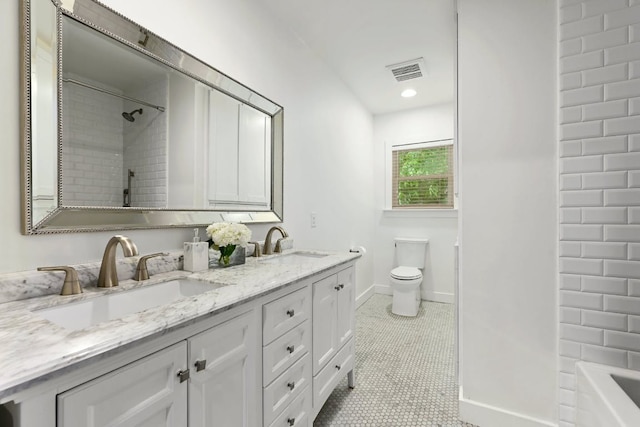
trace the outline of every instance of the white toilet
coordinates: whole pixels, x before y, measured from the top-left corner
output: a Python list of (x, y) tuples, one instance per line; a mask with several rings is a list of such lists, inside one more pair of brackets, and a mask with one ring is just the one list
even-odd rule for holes
[(392, 313), (404, 316), (417, 316), (421, 298), (420, 286), (424, 277), (421, 270), (425, 267), (426, 250), (428, 243), (428, 239), (411, 238), (395, 238), (395, 257), (397, 266), (391, 271), (390, 276), (391, 285), (393, 292)]

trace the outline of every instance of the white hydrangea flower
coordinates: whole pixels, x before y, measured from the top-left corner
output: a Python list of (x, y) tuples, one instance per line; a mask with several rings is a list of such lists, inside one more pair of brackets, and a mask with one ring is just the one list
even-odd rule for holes
[(214, 223), (207, 227), (206, 232), (209, 237), (213, 240), (214, 244), (220, 247), (231, 245), (241, 246), (246, 247), (251, 237), (251, 231), (243, 224), (237, 223), (221, 222), (219, 223)]

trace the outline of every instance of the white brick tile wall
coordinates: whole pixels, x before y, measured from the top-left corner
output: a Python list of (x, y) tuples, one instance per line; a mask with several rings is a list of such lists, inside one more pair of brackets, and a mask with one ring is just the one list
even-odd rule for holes
[(574, 290), (579, 291), (581, 288), (581, 278), (579, 275), (561, 274), (560, 277), (560, 286), (562, 290)]
[[(583, 108), (582, 120), (589, 121), (596, 120), (619, 117), (628, 114), (628, 108), (629, 102), (625, 99), (622, 100), (586, 105)], [(575, 137), (577, 138), (594, 137), (601, 135), (587, 135)]]
[(637, 334), (624, 332), (612, 331), (605, 331), (604, 345), (611, 348), (624, 349), (640, 352), (640, 340)]
[(600, 102), (604, 101), (604, 85), (597, 85), (595, 86), (585, 87), (577, 89), (568, 90), (561, 93), (560, 100), (560, 106), (563, 107), (575, 106), (592, 103)]
[(610, 242), (640, 242), (640, 226), (636, 225), (604, 225), (604, 240)]
[(605, 208), (583, 208), (581, 212), (582, 222), (586, 224), (627, 224), (627, 208), (615, 207), (607, 207)]
[(582, 242), (582, 247), (581, 256), (585, 258), (604, 259), (627, 259), (627, 243), (614, 243), (592, 242)]
[(627, 351), (584, 344), (582, 346), (582, 360), (614, 366), (623, 367), (627, 367)]
[(580, 191), (563, 191), (560, 196), (560, 206), (564, 207), (579, 206), (603, 206), (603, 191), (599, 190), (582, 190)]
[(598, 345), (604, 345), (604, 337), (605, 331), (601, 329), (569, 324), (560, 324), (560, 338), (577, 342)]
[(603, 300), (603, 295), (593, 293), (589, 293), (577, 291), (570, 291), (560, 290), (560, 299), (562, 306), (567, 307), (595, 310), (602, 310), (604, 306)]
[[(561, 140), (570, 140), (584, 138), (589, 138), (603, 136), (603, 121), (595, 121), (593, 122), (587, 122), (571, 124), (566, 124), (561, 126)], [(603, 107), (599, 110), (596, 108), (588, 113), (594, 115), (603, 113)]]
[(576, 4), (571, 6), (565, 7), (560, 9), (560, 23), (566, 23), (576, 21), (582, 18), (582, 4)]
[(576, 308), (560, 307), (560, 320), (562, 323), (581, 324), (581, 310)]
[[(640, 59), (640, 43), (632, 43), (632, 44), (609, 48), (605, 49), (604, 54), (604, 61), (605, 65), (609, 65), (621, 63), (626, 63), (630, 61), (634, 61)], [(627, 28), (622, 28), (625, 30)]]
[(562, 24), (560, 28), (560, 40), (566, 40), (590, 34), (593, 34), (604, 31), (605, 26), (603, 16), (597, 16), (574, 22)]
[(560, 188), (563, 190), (577, 190), (582, 188), (582, 174), (575, 174), (573, 175), (562, 175), (560, 179)]
[(560, 153), (561, 157), (571, 157), (580, 156), (582, 153), (582, 143), (580, 139), (575, 141), (560, 141)]
[(617, 65), (587, 70), (581, 72), (581, 80), (584, 86), (593, 86), (608, 83), (619, 82), (628, 78), (628, 70), (629, 68), (627, 64), (617, 64)]
[(560, 239), (563, 241), (571, 240), (580, 241), (602, 241), (604, 237), (604, 226), (600, 225), (584, 225), (562, 224), (560, 227)]
[(582, 154), (584, 155), (605, 154), (627, 152), (627, 135), (619, 136), (599, 138), (593, 138), (582, 141)]
[(621, 188), (627, 188), (627, 172), (618, 172), (592, 173), (582, 174), (582, 189), (598, 189)]
[(582, 107), (578, 106), (579, 107), (572, 107), (562, 108), (560, 112), (560, 123), (562, 124), (580, 122), (582, 119)]
[[(603, 156), (595, 155), (597, 156), (586, 156), (574, 158), (566, 158), (560, 160), (560, 173), (575, 173), (598, 172), (603, 171), (604, 160)], [(607, 169), (611, 171), (616, 169)]]
[(629, 206), (640, 205), (640, 189), (627, 189), (623, 190), (606, 190), (604, 196), (604, 200), (605, 206)]
[(624, 314), (589, 310), (582, 310), (582, 325), (610, 330), (627, 331), (628, 323), (628, 315)]
[(585, 36), (582, 39), (583, 51), (586, 52), (619, 46), (628, 42), (629, 36), (629, 32), (626, 27), (622, 27), (613, 30), (607, 31)]
[[(606, 155), (604, 159), (604, 170), (608, 171), (619, 170), (640, 170), (640, 152), (631, 152), (633, 153), (614, 154)], [(578, 160), (574, 159), (572, 160), (575, 162)]]
[(560, 210), (560, 222), (564, 224), (577, 224), (581, 223), (581, 210), (578, 208), (564, 208)]
[(581, 291), (586, 292), (605, 294), (627, 295), (627, 280), (622, 278), (600, 277), (594, 277), (584, 276), (581, 280)]
[(631, 296), (626, 296), (604, 295), (604, 310), (610, 312), (620, 313), (627, 314), (640, 315), (640, 298)]
[(628, 7), (628, 0), (607, 0), (605, 1), (592, 1), (584, 3), (584, 17), (594, 16), (621, 9)]
[[(559, 46), (559, 168), (560, 204), (559, 255), (560, 280), (559, 311), (560, 332), (559, 345), (559, 427), (573, 427), (575, 420), (575, 361), (583, 360), (640, 370), (640, 0), (560, 0)], [(579, 350), (566, 342), (581, 344)]]
[[(640, 7), (629, 7), (617, 11), (606, 13), (604, 17), (605, 19), (605, 29), (607, 30), (618, 27), (623, 27), (634, 24), (640, 21)], [(595, 24), (590, 24), (591, 27), (595, 28)], [(580, 29), (577, 28), (572, 31), (577, 31)], [(575, 26), (578, 23), (574, 23)]]

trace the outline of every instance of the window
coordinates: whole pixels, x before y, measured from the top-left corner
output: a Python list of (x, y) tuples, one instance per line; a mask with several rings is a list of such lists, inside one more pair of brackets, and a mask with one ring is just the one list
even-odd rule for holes
[(392, 208), (454, 208), (453, 198), (454, 193), (453, 184), (453, 148), (452, 141), (448, 140), (443, 142), (394, 146), (392, 150)]

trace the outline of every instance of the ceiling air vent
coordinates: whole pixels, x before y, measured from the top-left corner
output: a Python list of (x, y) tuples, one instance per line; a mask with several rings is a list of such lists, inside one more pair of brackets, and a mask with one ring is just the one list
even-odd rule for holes
[(390, 70), (397, 82), (402, 82), (408, 80), (419, 78), (423, 77), (426, 73), (424, 59), (422, 58), (406, 61), (400, 63), (389, 65), (386, 68)]

